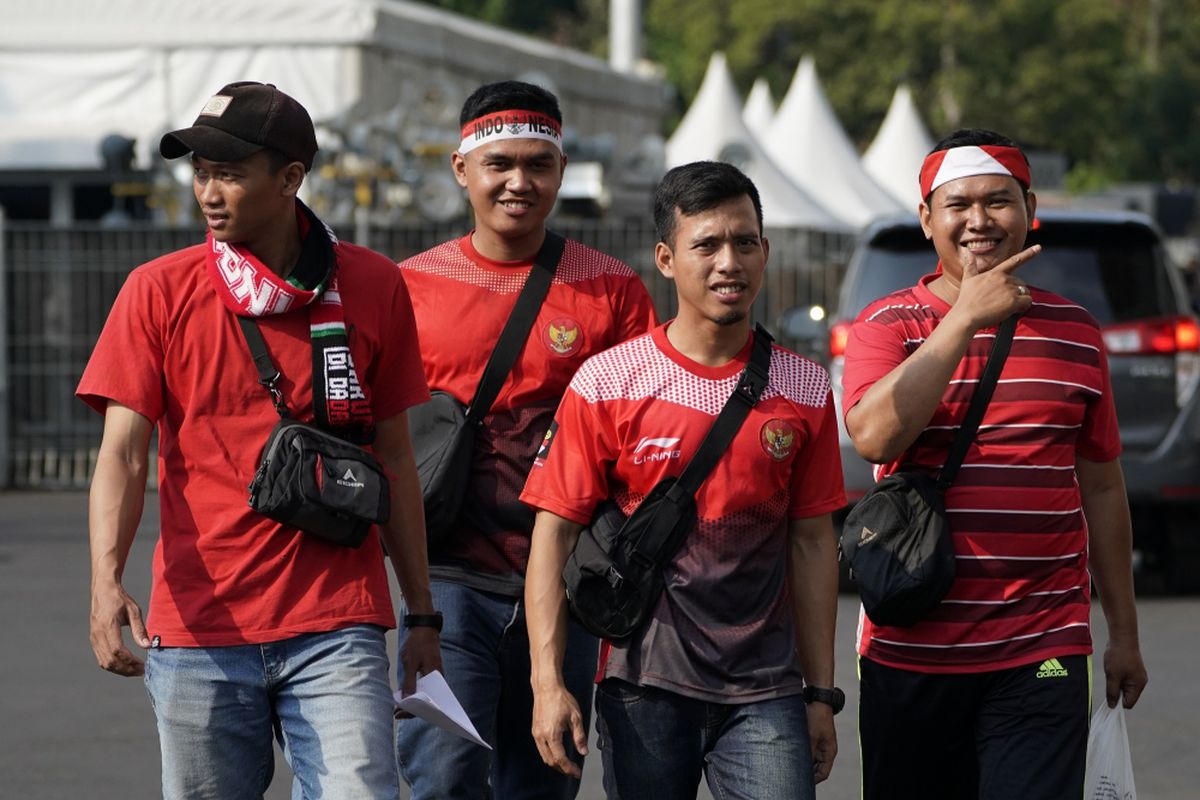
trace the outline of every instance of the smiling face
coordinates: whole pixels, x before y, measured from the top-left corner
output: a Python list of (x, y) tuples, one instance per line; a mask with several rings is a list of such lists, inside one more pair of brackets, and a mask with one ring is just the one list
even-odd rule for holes
[(768, 244), (761, 234), (755, 208), (749, 196), (743, 195), (694, 214), (684, 215), (676, 207), (673, 244), (658, 242), (655, 253), (656, 265), (662, 274), (675, 282), (679, 303), (678, 319), (694, 324), (724, 327), (747, 321), (751, 306), (760, 289), (768, 253)]
[(989, 174), (961, 178), (947, 183), (934, 190), (928, 204), (922, 203), (919, 213), (921, 224), (927, 238), (932, 241), (940, 259), (944, 275), (956, 285), (960, 284), (966, 266), (971, 265), (979, 272), (984, 272), (1020, 252), (1024, 245), (1036, 204), (1034, 194), (1024, 192), (1019, 182), (1010, 176)]
[(466, 189), (475, 217), (476, 231), (475, 246), (483, 255), (501, 260), (530, 257), (536, 252), (544, 235), (545, 221), (554, 206), (562, 180), (566, 159), (554, 144), (540, 139), (520, 138), (491, 142), (464, 155), (456, 152), (451, 158), (456, 181)]
[(237, 162), (217, 162), (193, 156), (193, 186), (194, 194), (213, 238), (221, 242), (244, 245), (253, 253), (269, 252), (269, 244), (290, 230), (285, 223), (295, 212), (295, 196), (304, 173), (303, 167), (296, 161), (273, 171), (271, 159), (267, 152), (262, 151)]

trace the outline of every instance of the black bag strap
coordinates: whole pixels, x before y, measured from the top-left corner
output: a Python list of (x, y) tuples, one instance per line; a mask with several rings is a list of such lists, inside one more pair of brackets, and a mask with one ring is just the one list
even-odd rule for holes
[(554, 277), (565, 246), (565, 238), (547, 229), (542, 245), (534, 259), (532, 267), (519, 296), (491, 354), (467, 413), (467, 421), (477, 423), (489, 412), (516, 360), (526, 343), (531, 329)]
[(953, 482), (975, 436), (992, 396), (1010, 349), (1019, 315), (1013, 314), (1001, 324), (994, 339), (985, 368), (973, 395), (961, 426), (937, 480), (937, 488), (944, 493)]
[[(769, 370), (773, 337), (762, 325), (756, 325), (751, 357), (735, 388), (692, 458), (679, 477), (667, 490), (665, 497), (674, 507), (682, 507), (682, 500), (687, 497), (693, 498), (720, 458), (726, 451), (751, 410), (758, 402), (769, 381)], [(651, 561), (660, 561), (669, 555), (663, 551), (673, 530), (673, 526), (651, 524), (635, 544), (635, 552)]]
[(259, 378), (259, 382), (270, 394), (275, 409), (281, 418), (288, 418), (290, 414), (281, 391), (276, 387), (281, 374), (271, 358), (264, 339), (258, 326), (257, 320), (239, 315), (237, 318), (253, 359)]

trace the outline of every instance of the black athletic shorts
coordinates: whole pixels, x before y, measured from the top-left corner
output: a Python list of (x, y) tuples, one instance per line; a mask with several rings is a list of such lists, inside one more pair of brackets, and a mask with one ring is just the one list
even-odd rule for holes
[(1091, 656), (1059, 657), (1000, 671), (963, 674), (930, 674), (888, 667), (861, 656), (859, 660), (860, 692), (859, 729), (864, 800), (1078, 800), (1082, 797), (1091, 696)]

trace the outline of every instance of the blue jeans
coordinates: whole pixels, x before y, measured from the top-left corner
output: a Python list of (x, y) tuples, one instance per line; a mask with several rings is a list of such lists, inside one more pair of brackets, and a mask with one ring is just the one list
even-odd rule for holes
[(706, 776), (712, 794), (719, 800), (737, 798), (747, 800), (814, 800), (815, 791), (806, 707), (801, 695), (743, 704), (719, 704), (690, 698), (657, 688), (637, 686), (617, 679), (605, 679), (596, 690), (597, 729), (604, 770), (604, 786), (608, 800), (695, 800), (701, 774)]
[(272, 739), (277, 736), (294, 774), (293, 797), (322, 799), (399, 798), (399, 786), (392, 753), (392, 700), (385, 635), (379, 626), (359, 625), (331, 632), (307, 634), (276, 642), (248, 646), (152, 648), (147, 655), (145, 681), (156, 714), (161, 748), (164, 799), (260, 800), (272, 778), (274, 760)]
[[(493, 752), (417, 719), (400, 720), (397, 731), (397, 758), (402, 776), (411, 788), (413, 800), (478, 800), (489, 796), (506, 800), (529, 798), (568, 800), (576, 795), (579, 783), (543, 764), (531, 734), (532, 692), (530, 684), (529, 642), (525, 625), (524, 604), (520, 599), (475, 590), (453, 582), (434, 580), (431, 586), (434, 604), (444, 615), (441, 649), (445, 678), (483, 739), (494, 747)], [(598, 650), (598, 640), (571, 622), (564, 661), (564, 682), (579, 704), (586, 726), (589, 722), (592, 689)]]

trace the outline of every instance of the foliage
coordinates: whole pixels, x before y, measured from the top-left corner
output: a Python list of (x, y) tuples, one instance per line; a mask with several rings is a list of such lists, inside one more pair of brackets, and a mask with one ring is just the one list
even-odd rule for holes
[[(908, 82), (926, 123), (935, 136), (962, 125), (995, 128), (1032, 147), (1066, 152), (1074, 184), (1096, 186), (1112, 180), (1170, 180), (1194, 183), (1200, 179), (1200, 64), (1195, 46), (1200, 40), (1200, 0), (767, 0), (643, 0), (646, 56), (662, 64), (677, 91), (678, 105), (668, 117), (677, 119), (696, 92), (712, 51), (724, 49), (738, 85), (745, 91), (760, 74), (767, 79), (777, 99), (784, 95), (801, 56), (813, 55), (825, 91), (850, 137), (865, 147), (879, 126), (897, 83)], [(599, 54), (606, 52), (607, 0), (437, 0), (435, 4)]]

